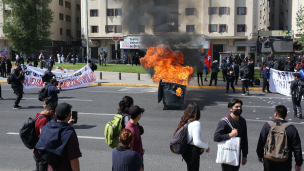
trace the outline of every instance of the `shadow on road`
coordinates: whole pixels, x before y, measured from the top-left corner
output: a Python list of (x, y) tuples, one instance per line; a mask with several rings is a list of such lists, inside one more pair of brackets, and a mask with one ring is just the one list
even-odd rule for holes
[(76, 129), (90, 129), (95, 127), (98, 125), (73, 125), (73, 128)]

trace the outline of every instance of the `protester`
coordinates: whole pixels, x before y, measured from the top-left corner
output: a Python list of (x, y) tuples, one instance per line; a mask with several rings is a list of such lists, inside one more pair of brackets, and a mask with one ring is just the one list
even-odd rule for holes
[(131, 55), (132, 67), (133, 65), (134, 63), (135, 65), (135, 56), (133, 52)]
[(59, 65), (61, 62), (60, 55), (61, 54), (57, 53), (57, 58)]
[(228, 58), (229, 62), (228, 63), (228, 67), (230, 67), (231, 66), (233, 61), (233, 57), (232, 52), (231, 52)]
[(294, 73), (294, 79), (291, 83), (290, 88), (290, 92), (291, 90), (290, 94), (292, 97), (292, 102), (294, 111), (294, 115), (295, 119), (297, 117), (301, 119), (302, 119), (302, 112), (301, 103), (302, 95), (297, 93), (300, 93), (298, 92), (297, 91), (298, 86), (300, 79), (300, 74), (298, 73)]
[(101, 51), (100, 54), (98, 57), (99, 65), (102, 66), (103, 66), (103, 60), (102, 62), (103, 58), (102, 53)]
[(263, 78), (263, 89), (262, 90), (264, 94), (265, 92), (265, 88), (266, 88), (268, 93), (272, 93), (269, 89), (269, 84), (270, 74), (270, 70), (268, 66), (264, 69), (263, 73), (264, 71)]
[(41, 128), (40, 138), (36, 146), (42, 156), (50, 156), (50, 154), (55, 154), (57, 161), (60, 160), (58, 167), (54, 165), (49, 165), (48, 171), (61, 171), (65, 170), (72, 171), (79, 171), (80, 169), (79, 162), (78, 158), (82, 156), (82, 153), (80, 152), (79, 143), (76, 133), (73, 127), (74, 121), (71, 117), (71, 110), (72, 106), (67, 103), (60, 103), (55, 110), (57, 119), (50, 120), (45, 126)]
[(284, 71), (294, 72), (294, 66), (292, 65), (295, 65), (291, 62), (290, 57), (287, 57), (287, 60), (285, 62), (285, 66)]
[(90, 59), (88, 60), (89, 66), (94, 73), (95, 70), (95, 66), (97, 68), (96, 64), (92, 61)]
[(303, 79), (304, 77), (304, 67), (299, 70), (300, 78), (301, 79)]
[(65, 58), (63, 53), (61, 56), (61, 62), (64, 63), (65, 63)]
[[(261, 130), (260, 135), (258, 142), (256, 151), (258, 156), (258, 160), (262, 163), (264, 167), (264, 171), (292, 171), (292, 153), (294, 153), (295, 161), (295, 171), (301, 171), (301, 167), (303, 163), (301, 144), (301, 140), (296, 127), (291, 124), (285, 120), (287, 115), (287, 109), (284, 105), (279, 105), (275, 107), (274, 120), (266, 122)], [(267, 142), (272, 138), (276, 138), (272, 135), (268, 134), (276, 130), (280, 130), (284, 132), (284, 137), (285, 138), (281, 137), (274, 142), (271, 148), (274, 153), (278, 152), (278, 157), (280, 158), (275, 158), (269, 155), (269, 149), (268, 144), (273, 142)], [(287, 156), (287, 160), (284, 161), (283, 157)], [(281, 148), (280, 145), (283, 146), (285, 145), (284, 149)], [(283, 142), (284, 144), (279, 144)], [(284, 151), (287, 149), (289, 151)]]
[[(45, 110), (40, 113), (37, 113), (35, 117), (36, 121), (35, 122), (35, 129), (37, 140), (39, 140), (39, 137), (41, 132), (41, 128), (48, 123), (48, 121), (54, 118), (55, 116), (55, 110), (57, 106), (57, 103), (55, 102), (47, 102), (48, 104), (44, 106)], [(35, 147), (33, 153), (35, 154), (33, 155), (36, 162), (36, 171), (47, 171), (48, 165), (36, 148)], [(47, 101), (46, 99), (44, 102)]]
[(6, 73), (8, 74), (6, 75), (11, 75), (12, 64), (10, 59), (7, 59), (6, 62), (7, 66), (6, 70), (7, 69)]
[(233, 92), (235, 92), (234, 83), (235, 75), (234, 77), (233, 69), (231, 68), (228, 70), (227, 77), (226, 92), (227, 94), (229, 90), (229, 83), (230, 85), (233, 90)]
[(43, 99), (43, 108), (45, 109), (48, 104), (52, 102), (56, 102), (57, 103), (52, 97), (45, 97), (47, 98)]
[(217, 78), (219, 70), (218, 63), (217, 65), (217, 60), (213, 61), (211, 68), (212, 70), (212, 72), (209, 87), (210, 85), (211, 87), (213, 79), (215, 80), (215, 86), (217, 86)]
[(28, 66), (34, 66), (32, 64), (32, 60), (31, 62), (30, 60)]
[(107, 53), (104, 51), (103, 50), (104, 58), (104, 63), (106, 67), (106, 65)]
[[(243, 64), (242, 65), (240, 73), (240, 76), (242, 84), (242, 87), (243, 95), (245, 95), (245, 92), (248, 96), (249, 94), (249, 87), (248, 89), (249, 85), (250, 74), (250, 70), (248, 66), (249, 65)], [(245, 91), (246, 88), (246, 92)]]
[[(134, 137), (133, 141), (129, 144), (130, 150), (138, 152), (142, 159), (143, 159), (143, 154), (144, 156), (145, 151), (142, 146), (142, 141), (139, 129), (138, 122), (141, 118), (142, 115), (145, 110), (144, 109), (139, 107), (140, 106), (133, 106), (128, 110), (128, 114), (131, 116), (130, 120), (127, 124), (125, 128), (130, 130), (133, 133)], [(144, 167), (144, 163), (142, 167), (143, 169)]]
[(250, 82), (250, 86), (253, 87), (255, 86), (253, 85), (254, 79), (254, 63), (253, 59), (248, 60), (250, 61), (249, 65), (248, 66), (250, 70), (250, 78), (249, 76)]
[(239, 63), (235, 63), (233, 66), (234, 73), (235, 79), (235, 84), (236, 86), (238, 82), (239, 72), (240, 70)]
[(73, 64), (74, 66), (76, 63), (76, 55), (74, 51), (73, 52), (72, 56)]
[[(203, 71), (204, 67), (203, 64), (204, 66), (203, 61), (198, 61), (197, 68), (197, 76), (198, 86), (204, 86), (203, 85), (203, 81), (202, 76), (203, 78)], [(201, 85), (200, 85), (199, 81), (199, 77), (201, 80)]]
[[(227, 140), (231, 138), (232, 137), (240, 137), (241, 140), (240, 145), (241, 149), (240, 156), (240, 161), (238, 166), (234, 166), (226, 164), (221, 164), (222, 171), (238, 171), (240, 167), (241, 162), (243, 166), (247, 163), (248, 145), (247, 127), (246, 122), (244, 118), (240, 116), (242, 113), (242, 107), (243, 103), (241, 100), (237, 99), (233, 99), (228, 103), (228, 107), (230, 111), (230, 115), (227, 116), (230, 123), (234, 129), (232, 131), (232, 129), (225, 120), (221, 120), (218, 124), (214, 135), (214, 141), (217, 142), (222, 142)], [(241, 152), (242, 154), (242, 161), (241, 158)]]
[(39, 56), (35, 55), (34, 60), (34, 67), (37, 67), (38, 65), (38, 57)]
[(223, 81), (225, 82), (227, 78), (227, 72), (228, 66), (226, 65), (228, 65), (226, 61), (227, 60), (222, 60), (221, 69), (222, 69)]
[(210, 149), (208, 145), (201, 140), (202, 131), (200, 121), (199, 123), (201, 113), (199, 108), (197, 104), (195, 103), (190, 103), (187, 107), (179, 123), (177, 128), (174, 133), (174, 134), (189, 121), (187, 132), (187, 140), (188, 148), (186, 152), (182, 154), (183, 159), (184, 159), (187, 164), (187, 170), (190, 171), (199, 171), (200, 163), (200, 156), (204, 151), (206, 148), (206, 152), (209, 153)]
[(59, 94), (61, 90), (61, 85), (64, 83), (60, 82), (59, 82), (54, 78), (50, 80), (50, 84), (46, 85), (47, 87), (48, 85), (48, 97), (52, 97), (57, 103), (58, 100), (58, 94)]
[(273, 51), (271, 51), (271, 54), (267, 56), (267, 60), (269, 61), (273, 61), (274, 59)]
[(123, 129), (120, 134), (119, 136), (119, 140), (120, 142), (119, 147), (114, 148), (112, 151), (112, 171), (140, 171), (142, 168), (143, 164), (143, 160), (139, 153), (135, 152), (136, 151), (131, 151), (129, 146), (132, 141), (133, 141), (134, 137), (133, 133), (128, 129)]
[(52, 53), (50, 56), (50, 67), (53, 68), (53, 66), (55, 63), (55, 58)]
[(40, 69), (44, 69), (43, 68), (44, 61), (42, 56), (41, 55), (40, 64)]
[(138, 65), (139, 61), (139, 56), (138, 52), (136, 52), (135, 57), (135, 61), (136, 67)]
[(16, 52), (15, 54), (16, 58), (15, 56), (16, 60), (15, 65), (16, 67), (18, 63), (19, 65), (19, 58), (20, 58), (18, 54)]
[(50, 71), (52, 71), (52, 67), (50, 66), (49, 65), (48, 70), (45, 71), (42, 77), (42, 81), (46, 84), (50, 83), (51, 79), (56, 76)]
[(17, 96), (17, 100), (16, 98), (15, 104), (13, 109), (18, 109), (22, 107), (20, 106), (19, 105), (21, 98), (22, 100), (23, 94), (23, 86), (22, 81), (23, 81), (25, 77), (24, 76), (25, 73), (22, 70), (20, 66), (18, 66), (15, 70), (15, 71), (16, 72), (12, 73), (11, 78), (11, 87), (13, 90), (13, 91)]
[(2, 57), (1, 60), (0, 68), (1, 72), (1, 77), (6, 78), (6, 60), (5, 62), (4, 57)]
[(206, 64), (204, 62), (203, 66), (204, 64), (204, 70), (205, 78), (204, 79), (207, 83), (208, 79), (207, 81), (207, 75), (210, 73), (206, 70), (208, 70), (208, 68)]

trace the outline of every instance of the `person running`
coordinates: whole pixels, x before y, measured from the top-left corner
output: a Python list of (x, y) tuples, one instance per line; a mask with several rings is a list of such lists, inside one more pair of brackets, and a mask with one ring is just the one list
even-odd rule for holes
[(187, 164), (187, 170), (190, 171), (199, 171), (200, 163), (200, 155), (206, 150), (207, 153), (209, 153), (210, 149), (208, 145), (201, 140), (202, 130), (201, 131), (200, 116), (201, 114), (198, 105), (195, 103), (190, 103), (187, 107), (183, 115), (177, 128), (174, 133), (175, 134), (180, 128), (184, 126), (185, 123), (190, 122), (188, 125), (187, 140), (187, 144), (189, 144), (188, 148), (186, 152), (182, 154), (183, 159), (184, 159)]
[(241, 100), (237, 99), (232, 99), (228, 104), (228, 108), (230, 111), (230, 115), (226, 116), (226, 117), (229, 121), (234, 129), (232, 131), (232, 129), (225, 120), (221, 120), (218, 124), (216, 130), (214, 134), (214, 141), (217, 142), (222, 142), (227, 140), (233, 137), (240, 137), (241, 141), (240, 143), (241, 149), (240, 155), (241, 155), (242, 152), (242, 161), (240, 156), (240, 161), (238, 166), (234, 166), (226, 164), (221, 164), (222, 171), (238, 171), (240, 167), (240, 162), (243, 165), (247, 164), (248, 146), (247, 125), (245, 119), (239, 115), (243, 114), (242, 113), (242, 107), (243, 103)]
[(230, 85), (233, 90), (233, 92), (235, 92), (234, 83), (235, 75), (234, 77), (233, 69), (231, 68), (228, 70), (227, 77), (226, 92), (227, 94), (229, 90), (229, 83)]
[(290, 88), (290, 92), (291, 90), (290, 94), (292, 97), (292, 101), (294, 112), (294, 117), (297, 118), (297, 117), (301, 119), (302, 119), (302, 113), (301, 102), (302, 96), (298, 94), (297, 93), (298, 84), (300, 80), (300, 74), (298, 73), (294, 73), (294, 79), (291, 83)]

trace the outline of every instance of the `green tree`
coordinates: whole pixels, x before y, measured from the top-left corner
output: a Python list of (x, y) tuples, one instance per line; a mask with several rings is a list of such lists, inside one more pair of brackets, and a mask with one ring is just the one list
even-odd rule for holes
[[(53, 21), (53, 13), (49, 6), (52, 0), (0, 0), (4, 4), (3, 9), (4, 17), (3, 30), (5, 37), (10, 41), (10, 46), (16, 51), (28, 54), (42, 50), (47, 43), (48, 45), (51, 41), (48, 37), (52, 34), (49, 30)], [(5, 8), (8, 7), (8, 9)]]
[(304, 32), (303, 34), (304, 30), (304, 8), (302, 5), (296, 14), (297, 15), (296, 20), (296, 25), (298, 29), (299, 32), (302, 33), (301, 37), (296, 40), (298, 40), (298, 44), (301, 45), (302, 49), (302, 52), (304, 52)]

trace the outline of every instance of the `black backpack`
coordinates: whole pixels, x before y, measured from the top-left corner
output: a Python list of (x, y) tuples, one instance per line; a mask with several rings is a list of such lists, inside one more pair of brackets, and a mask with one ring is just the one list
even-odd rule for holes
[(29, 118), (28, 121), (24, 122), (19, 131), (19, 134), (22, 141), (25, 146), (30, 149), (33, 149), (36, 145), (38, 141), (37, 137), (36, 136), (35, 123), (38, 118), (43, 116), (45, 115), (40, 115), (35, 119)]
[(92, 68), (93, 70), (97, 70), (97, 66), (93, 61), (92, 63)]
[(38, 93), (38, 100), (43, 101), (47, 96), (48, 98), (48, 86), (46, 85), (45, 87), (41, 89)]
[(173, 136), (170, 141), (170, 149), (172, 153), (179, 154), (185, 154), (183, 153), (187, 152), (189, 146), (188, 145), (194, 140), (192, 139), (189, 144), (187, 142), (188, 126), (190, 122), (189, 121), (183, 125)]
[(242, 77), (246, 78), (249, 78), (250, 76), (250, 71), (249, 67), (245, 66), (247, 67), (244, 67), (243, 72), (244, 76)]

